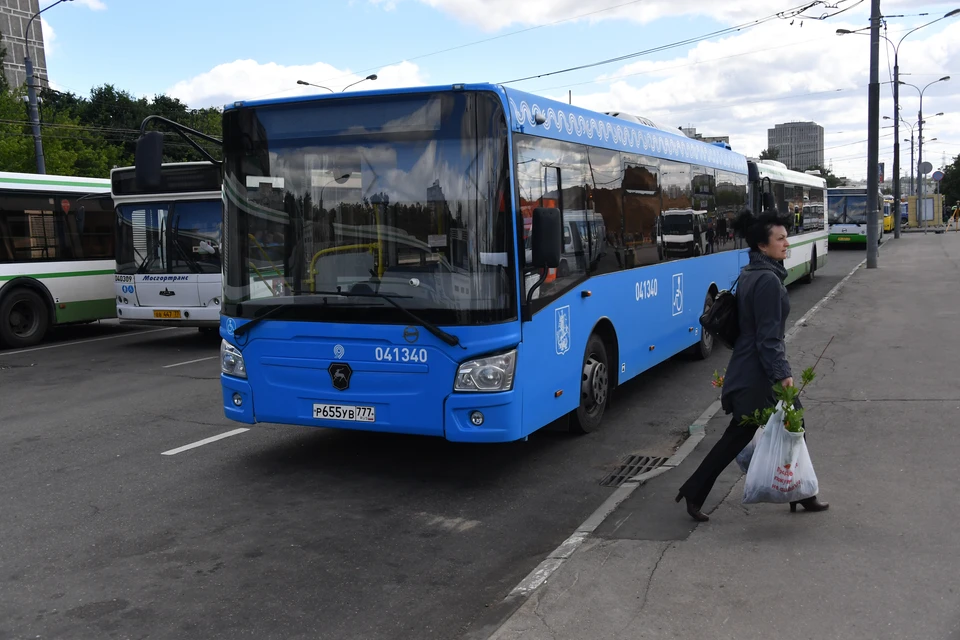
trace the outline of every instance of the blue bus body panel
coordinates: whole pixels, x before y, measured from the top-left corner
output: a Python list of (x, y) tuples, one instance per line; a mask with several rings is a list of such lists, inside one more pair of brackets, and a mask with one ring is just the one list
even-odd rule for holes
[[(582, 364), (588, 339), (599, 322), (609, 321), (616, 332), (620, 362), (614, 360), (614, 354), (608, 353), (611, 378), (621, 384), (696, 343), (700, 338), (699, 318), (703, 311), (705, 298), (713, 284), (718, 289), (728, 289), (748, 259), (747, 250), (736, 250), (594, 277), (577, 286), (534, 315), (523, 327), (523, 357), (518, 364), (518, 379), (523, 381), (523, 436), (577, 409), (579, 403)], [(582, 295), (583, 291), (590, 291), (589, 298)]]
[[(410, 327), (395, 325), (357, 325), (269, 320), (261, 323), (238, 340), (230, 330), (243, 322), (222, 318), (221, 335), (232, 344), (241, 348), (248, 371), (248, 380), (222, 375), (224, 409), (227, 418), (246, 423), (268, 422), (437, 436), (460, 441), (508, 441), (520, 438), (520, 389), (498, 393), (452, 393), (458, 365), (472, 358), (515, 348), (520, 341), (520, 322), (478, 327), (453, 327), (448, 330), (458, 336), (465, 348), (448, 346), (421, 327), (417, 327), (418, 339), (410, 343)], [(375, 407), (376, 422), (352, 422), (314, 418), (314, 404)], [(330, 367), (335, 364), (349, 364), (350, 371), (347, 389), (337, 390)], [(480, 410), (486, 418), (483, 425), (475, 428), (468, 419), (473, 410)], [(233, 393), (239, 393), (244, 401), (239, 409), (233, 404)]]

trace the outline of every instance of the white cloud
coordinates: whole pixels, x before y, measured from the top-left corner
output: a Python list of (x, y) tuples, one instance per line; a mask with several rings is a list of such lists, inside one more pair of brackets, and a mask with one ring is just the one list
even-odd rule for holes
[[(254, 60), (238, 60), (219, 65), (207, 72), (177, 83), (167, 91), (168, 95), (175, 97), (194, 108), (225, 105), (238, 100), (315, 94), (324, 90), (296, 84), (300, 80), (328, 87), (336, 93), (369, 74), (358, 74), (320, 62), (308, 65), (285, 66), (274, 63), (259, 63)], [(376, 81), (366, 81), (351, 88), (353, 90), (418, 86), (426, 84), (423, 75), (417, 64), (404, 62), (379, 69)]]
[(82, 6), (95, 11), (99, 11), (106, 10), (107, 8), (106, 4), (100, 0), (72, 0), (76, 4)]
[[(682, 57), (661, 61), (639, 61), (599, 77), (603, 83), (572, 88), (574, 104), (601, 111), (619, 110), (642, 115), (668, 126), (695, 126), (703, 135), (729, 135), (735, 151), (754, 156), (767, 146), (767, 129), (778, 123), (800, 120), (816, 122), (825, 128), (825, 163), (833, 163), (835, 173), (861, 177), (866, 173), (866, 143), (857, 142), (867, 139), (867, 87), (869, 80), (869, 38), (860, 36), (835, 36), (835, 29), (852, 25), (829, 22), (808, 22), (802, 29), (780, 22), (718, 41), (700, 43)], [(960, 21), (924, 39), (919, 31), (900, 48), (900, 63), (903, 80), (921, 86), (960, 67)], [(924, 96), (924, 115), (945, 111), (960, 98), (960, 76), (955, 82), (928, 89)], [(940, 140), (960, 141), (960, 113), (948, 114), (928, 121), (926, 133)], [(917, 90), (901, 89), (901, 116), (915, 122), (919, 103)], [(881, 129), (880, 154), (888, 175), (892, 170), (892, 130)], [(881, 87), (881, 115), (892, 115), (893, 108), (889, 83)], [(566, 91), (561, 79), (549, 90), (530, 89), (566, 101)], [(889, 82), (888, 66), (881, 51), (880, 82)], [(909, 170), (909, 143), (901, 146), (901, 165)], [(941, 162), (942, 146), (937, 152), (934, 164)]]
[[(492, 31), (512, 25), (543, 25), (580, 16), (589, 21), (628, 19), (643, 24), (665, 17), (688, 15), (707, 16), (729, 24), (740, 23), (799, 6), (797, 0), (767, 0), (761, 3), (756, 0), (725, 0), (721, 2), (704, 2), (700, 0), (644, 0), (612, 2), (608, 0), (551, 0), (547, 2), (517, 2), (513, 0), (418, 0), (423, 3), (467, 23)], [(393, 9), (396, 0), (369, 0), (374, 4)], [(811, 10), (811, 15), (820, 15), (824, 10)], [(854, 0), (845, 0), (851, 5)]]
[[(44, 44), (44, 52), (46, 56), (48, 56), (55, 52), (57, 47), (56, 43), (57, 37), (56, 33), (52, 26), (51, 26), (42, 15), (40, 18), (41, 28)], [(30, 53), (35, 56), (34, 52)]]

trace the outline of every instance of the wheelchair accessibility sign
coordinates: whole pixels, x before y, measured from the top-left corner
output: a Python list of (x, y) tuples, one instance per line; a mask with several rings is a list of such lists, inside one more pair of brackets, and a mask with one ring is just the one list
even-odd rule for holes
[(675, 316), (680, 315), (683, 311), (683, 273), (672, 275), (672, 315)]

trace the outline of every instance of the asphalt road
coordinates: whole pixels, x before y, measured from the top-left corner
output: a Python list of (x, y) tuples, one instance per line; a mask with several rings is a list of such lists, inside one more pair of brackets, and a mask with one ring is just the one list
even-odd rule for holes
[[(626, 453), (669, 455), (715, 394), (709, 383), (712, 371), (725, 366), (728, 352), (719, 348), (705, 363), (676, 357), (619, 389), (601, 431), (581, 438), (546, 430), (523, 442), (500, 445), (457, 445), (434, 439), (263, 425), (171, 456), (162, 453), (239, 428), (221, 415), (217, 340), (183, 328), (149, 332), (105, 323), (60, 331), (38, 349), (0, 353), (0, 638), (419, 638), (456, 638), (524, 577), (614, 490), (598, 484)], [(862, 251), (833, 251), (814, 284), (791, 287), (792, 318), (799, 318), (862, 259)]]

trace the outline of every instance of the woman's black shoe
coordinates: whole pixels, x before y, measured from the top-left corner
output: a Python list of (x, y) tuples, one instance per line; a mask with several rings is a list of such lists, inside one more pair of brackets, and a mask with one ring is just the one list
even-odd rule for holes
[(798, 501), (790, 502), (790, 508), (791, 512), (796, 512), (796, 508), (798, 504), (802, 506), (804, 510), (818, 512), (827, 510), (829, 507), (829, 503), (824, 502), (820, 502), (816, 496)]
[[(695, 520), (699, 522), (705, 522), (709, 521), (709, 516), (701, 512), (700, 507), (702, 505), (695, 505), (690, 502), (689, 497), (686, 500), (686, 505), (687, 513)], [(679, 493), (675, 501), (679, 503), (684, 497), (682, 493)]]

